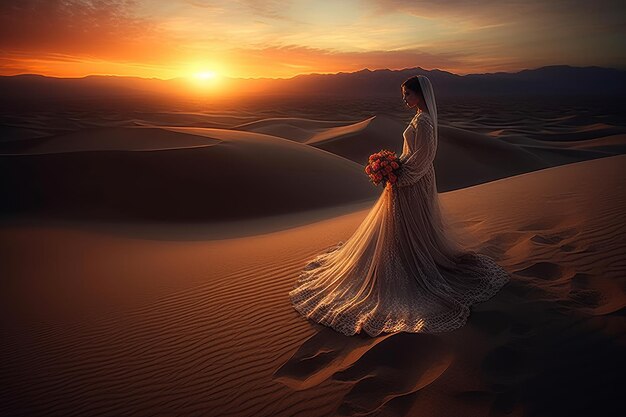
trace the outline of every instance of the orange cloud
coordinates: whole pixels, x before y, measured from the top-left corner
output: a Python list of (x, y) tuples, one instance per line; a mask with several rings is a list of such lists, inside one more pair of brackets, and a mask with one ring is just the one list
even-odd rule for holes
[(23, 0), (0, 2), (0, 74), (36, 73), (55, 76), (82, 76), (92, 74), (107, 74), (170, 78), (210, 71), (233, 77), (290, 77), (304, 73), (330, 73), (383, 68), (396, 69), (419, 66), (426, 69), (439, 69), (461, 74), (476, 72), (511, 71), (551, 64), (626, 66), (620, 43), (624, 28), (617, 10), (621, 8), (614, 0), (602, 1), (592, 8), (578, 7), (576, 0), (559, 2), (485, 0), (479, 3), (456, 0), (437, 2), (418, 0), (347, 0), (340, 2), (322, 0), (305, 4), (289, 0)]
[(45, 56), (56, 55), (53, 61), (58, 61), (60, 56), (70, 56), (113, 61), (117, 60), (132, 62), (155, 62), (162, 61), (163, 54), (173, 47), (167, 43), (167, 37), (153, 21), (132, 16), (131, 12), (134, 2), (117, 0), (87, 2), (72, 0), (26, 0), (18, 2), (0, 2), (0, 47), (7, 59), (18, 60), (28, 57), (45, 61)]
[(357, 71), (366, 68), (372, 69), (391, 68), (396, 69), (420, 66), (424, 68), (436, 68), (439, 64), (446, 68), (461, 66), (459, 56), (448, 54), (435, 55), (417, 50), (348, 52), (332, 51), (301, 46), (293, 45), (282, 47), (269, 47), (261, 49), (234, 49), (229, 56), (229, 60), (235, 63), (239, 73), (234, 75), (244, 77), (245, 74), (257, 72), (264, 73), (273, 73), (275, 77), (290, 77), (299, 73), (329, 73)]

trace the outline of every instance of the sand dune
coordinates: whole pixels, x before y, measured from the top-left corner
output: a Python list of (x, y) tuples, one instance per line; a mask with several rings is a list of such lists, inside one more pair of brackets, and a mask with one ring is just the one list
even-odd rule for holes
[[(509, 137), (497, 141), (491, 132), (484, 134), (443, 124), (439, 128), (440, 140), (439, 149), (435, 163), (438, 175), (439, 191), (448, 191), (553, 166), (624, 153), (626, 149), (626, 135), (616, 135), (585, 140), (561, 140), (545, 141), (525, 137), (521, 138)], [(384, 116), (375, 116), (356, 122), (323, 122), (299, 118), (269, 118), (239, 126), (238, 129), (257, 131), (307, 144), (328, 151), (364, 165), (370, 154), (381, 149), (390, 149), (400, 154), (402, 150), (402, 134), (407, 124)], [(596, 125), (578, 128), (596, 134), (605, 134), (604, 126)], [(612, 128), (611, 132), (621, 131), (621, 128)], [(569, 133), (574, 136), (577, 132)]]
[(367, 163), (369, 155), (384, 148), (394, 150), (399, 155), (402, 150), (402, 133), (406, 127), (404, 124), (384, 116), (374, 116), (357, 122), (320, 121), (301, 118), (270, 118), (234, 127), (236, 129), (248, 130), (265, 133), (313, 146), (344, 157), (363, 165)]
[[(577, 141), (542, 141), (526, 137), (521, 140), (510, 139), (502, 140), (493, 139), (492, 135), (478, 133), (443, 124), (439, 128), (439, 147), (435, 163), (439, 191), (444, 192), (553, 166), (624, 153), (626, 149), (626, 136), (620, 135)], [(391, 149), (399, 155), (402, 150), (402, 134), (407, 124), (382, 116), (375, 116), (355, 123), (343, 122), (326, 122), (334, 126), (325, 126), (325, 123), (299, 118), (274, 118), (262, 120), (241, 126), (310, 145), (344, 157), (365, 166), (370, 154), (381, 149)]]
[(526, 138), (511, 142), (527, 146), (548, 148), (571, 149), (583, 149), (593, 151), (605, 152), (612, 154), (618, 154), (626, 152), (626, 134), (615, 134), (617, 135), (602, 136), (602, 137), (585, 140), (561, 141), (544, 141)]
[[(379, 192), (369, 182), (362, 170), (370, 154), (382, 149), (391, 149), (401, 154), (404, 124), (384, 116), (373, 116), (357, 122), (322, 121), (303, 118), (271, 118), (238, 125), (231, 129), (170, 126), (120, 126), (91, 128), (53, 136), (0, 142), (0, 191), (9, 197), (2, 209), (4, 213), (40, 213), (53, 217), (124, 220), (209, 221), (217, 223), (227, 220), (251, 219), (347, 205), (372, 200)], [(435, 163), (438, 191), (443, 192), (463, 188), (548, 167), (621, 153), (626, 150), (626, 136), (618, 135), (586, 141), (547, 142), (528, 138), (517, 143), (442, 124), (439, 129), (439, 147)], [(198, 121), (201, 115), (185, 114), (186, 118)]]
[(337, 121), (325, 121), (302, 118), (285, 117), (281, 118), (268, 118), (233, 126), (232, 129), (241, 130), (267, 134), (284, 138), (300, 142), (306, 142), (316, 135), (316, 132), (322, 131), (339, 126), (344, 126), (347, 122)]
[(32, 139), (19, 149), (2, 149), (0, 171), (3, 177), (0, 188), (4, 194), (12, 196), (4, 211), (43, 213), (47, 216), (149, 220), (200, 220), (221, 221), (227, 219), (254, 218), (346, 204), (375, 198), (377, 191), (371, 184), (358, 164), (327, 152), (281, 138), (255, 133), (224, 129), (174, 128), (114, 128), (99, 130), (93, 135), (83, 131), (46, 140)]
[[(578, 161), (598, 156), (578, 152), (574, 158), (566, 156), (570, 152), (563, 147), (553, 148), (544, 142), (541, 148), (534, 146), (521, 146), (500, 140), (493, 140), (488, 135), (471, 132), (463, 129), (442, 125), (439, 129), (440, 135), (439, 150), (435, 161), (438, 189), (442, 191), (448, 191), (564, 163)], [(375, 116), (355, 123), (344, 123), (338, 126), (326, 127), (305, 119), (285, 118), (273, 118), (249, 124), (249, 126), (262, 127), (264, 132), (269, 132), (273, 135), (300, 142), (323, 149), (361, 164), (365, 165), (370, 154), (381, 149), (391, 149), (399, 155), (402, 150), (402, 133), (406, 127), (404, 123), (382, 116)]]
[[(0, 142), (1, 175), (0, 191), (11, 198), (3, 208), (4, 213), (43, 213), (47, 216), (84, 219), (221, 221), (272, 216), (347, 205), (374, 199), (378, 193), (362, 171), (369, 155), (381, 149), (391, 149), (401, 154), (403, 124), (384, 116), (375, 116), (356, 122), (327, 122), (302, 118), (272, 118), (236, 126), (232, 129), (168, 126), (122, 126), (86, 129), (54, 136)], [(626, 150), (625, 135), (590, 140), (549, 143), (531, 139), (518, 143), (495, 139), (488, 135), (442, 125), (435, 165), (439, 192), (445, 192), (552, 166), (612, 155)]]
[(86, 129), (56, 136), (7, 142), (2, 144), (2, 154), (36, 155), (43, 154), (113, 150), (122, 151), (139, 151), (176, 149), (209, 146), (219, 143), (219, 140), (197, 135), (174, 132), (162, 128), (148, 127), (107, 127), (103, 128)]
[(626, 209), (626, 189), (623, 184), (626, 156), (612, 156), (528, 173), (441, 194), (442, 205), (459, 231), (463, 231), (471, 248), (492, 256), (512, 274), (513, 280), (495, 298), (474, 307), (467, 325), (455, 332), (434, 335), (401, 333), (372, 338), (361, 335), (346, 337), (300, 317), (290, 305), (287, 293), (304, 262), (322, 249), (349, 237), (368, 212), (368, 208), (291, 229), (247, 238), (208, 241), (174, 241), (123, 237), (102, 231), (46, 226), (22, 226), (5, 223), (0, 230), (0, 261), (7, 272), (1, 283), (3, 330), (0, 411), (1, 415), (153, 415), (157, 414), (258, 416), (327, 415), (450, 416), (616, 416), (621, 409), (621, 391), (626, 274), (623, 213)]
[(367, 163), (369, 155), (382, 149), (389, 149), (400, 155), (402, 151), (403, 139), (402, 134), (407, 125), (387, 118), (376, 116), (351, 125), (340, 127), (331, 128), (318, 133), (307, 142), (308, 144), (345, 157), (363, 165)]
[[(545, 132), (550, 141), (582, 141), (596, 138), (599, 136), (607, 136), (624, 133), (624, 129), (620, 127), (599, 123), (584, 123), (578, 127), (573, 131), (567, 130), (560, 132), (556, 129), (553, 129)], [(536, 136), (541, 140), (543, 132), (539, 132)]]

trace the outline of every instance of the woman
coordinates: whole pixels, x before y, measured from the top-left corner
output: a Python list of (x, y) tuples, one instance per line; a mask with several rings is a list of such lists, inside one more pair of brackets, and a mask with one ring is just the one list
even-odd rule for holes
[(402, 83), (403, 98), (409, 108), (416, 109), (416, 114), (404, 132), (403, 152), (400, 157), (402, 165), (398, 180), (394, 185), (388, 184), (362, 223), (347, 241), (338, 243), (309, 262), (298, 278), (289, 294), (295, 309), (306, 317), (349, 336), (364, 331), (372, 337), (384, 332), (423, 332), (430, 333), (454, 330), (464, 325), (470, 313), (470, 306), (493, 296), (509, 279), (507, 272), (487, 256), (471, 251), (465, 251), (449, 232), (440, 211), (433, 164), (437, 147), (437, 109), (432, 85), (426, 76), (415, 76)]

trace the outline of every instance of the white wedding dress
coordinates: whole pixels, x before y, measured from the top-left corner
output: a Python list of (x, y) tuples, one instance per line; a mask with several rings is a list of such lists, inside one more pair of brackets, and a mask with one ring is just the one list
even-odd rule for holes
[(440, 210), (433, 163), (437, 146), (436, 123), (428, 112), (418, 112), (404, 132), (403, 152), (400, 158), (403, 164), (398, 183), (387, 186), (362, 223), (347, 241), (336, 244), (309, 261), (297, 279), (289, 295), (295, 309), (305, 317), (349, 336), (364, 331), (372, 337), (384, 332), (442, 332), (457, 329), (466, 323), (472, 304), (489, 299), (509, 281), (509, 274), (491, 258), (473, 251), (466, 251), (447, 233)]

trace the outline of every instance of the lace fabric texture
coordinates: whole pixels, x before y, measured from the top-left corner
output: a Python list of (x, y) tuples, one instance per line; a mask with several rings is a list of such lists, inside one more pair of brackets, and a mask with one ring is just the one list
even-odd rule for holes
[(398, 183), (387, 185), (361, 224), (348, 240), (339, 242), (308, 261), (289, 294), (293, 306), (303, 316), (349, 336), (364, 331), (370, 336), (399, 331), (432, 333), (456, 330), (466, 323), (472, 304), (492, 298), (509, 280), (509, 274), (491, 258), (473, 251), (467, 251), (447, 233), (446, 226), (440, 210), (433, 163), (436, 152), (437, 139), (429, 113), (418, 113), (404, 132), (404, 146), (400, 159), (403, 163)]

